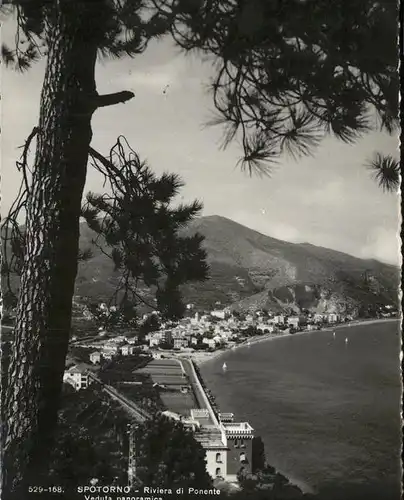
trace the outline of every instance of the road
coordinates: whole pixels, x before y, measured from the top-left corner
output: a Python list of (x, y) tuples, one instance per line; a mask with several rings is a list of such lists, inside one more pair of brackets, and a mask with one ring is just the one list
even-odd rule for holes
[(89, 378), (101, 385), (103, 390), (111, 397), (120, 403), (122, 407), (126, 410), (139, 422), (143, 422), (151, 417), (147, 412), (142, 409), (132, 401), (127, 398), (120, 393), (114, 388), (102, 382), (97, 376), (90, 372), (88, 374)]

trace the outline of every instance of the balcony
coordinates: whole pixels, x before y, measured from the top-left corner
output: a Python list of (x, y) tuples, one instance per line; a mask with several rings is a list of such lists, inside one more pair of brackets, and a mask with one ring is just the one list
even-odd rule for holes
[(234, 419), (234, 414), (232, 413), (219, 413), (219, 420), (224, 423), (232, 423)]

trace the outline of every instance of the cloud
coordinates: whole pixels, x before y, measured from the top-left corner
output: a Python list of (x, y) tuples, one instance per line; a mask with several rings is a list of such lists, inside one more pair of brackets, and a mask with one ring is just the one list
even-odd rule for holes
[(315, 205), (323, 207), (340, 207), (344, 201), (345, 195), (344, 183), (342, 179), (336, 179), (316, 189), (312, 189), (307, 192), (308, 196), (304, 196), (304, 190), (302, 195), (304, 204), (309, 205)]
[(137, 87), (145, 87), (141, 90), (149, 90), (153, 91), (163, 89), (167, 86), (172, 87), (177, 86), (179, 78), (177, 73), (168, 67), (166, 68), (163, 67), (152, 71), (133, 71), (120, 80), (121, 84)]
[(401, 243), (399, 234), (399, 230), (395, 231), (389, 228), (382, 227), (378, 227), (369, 232), (368, 243), (361, 249), (361, 256), (364, 258), (374, 258), (381, 261), (391, 263), (397, 265), (401, 265), (401, 259), (400, 247)]

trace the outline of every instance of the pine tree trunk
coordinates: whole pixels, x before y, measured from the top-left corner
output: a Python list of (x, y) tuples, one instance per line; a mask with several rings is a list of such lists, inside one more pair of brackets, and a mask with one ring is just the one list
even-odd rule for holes
[(80, 207), (86, 176), (89, 145), (92, 137), (91, 120), (96, 92), (94, 75), (97, 50), (91, 31), (93, 17), (90, 2), (76, 2), (60, 0), (54, 2), (55, 8), (49, 31), (47, 63), (40, 104), (40, 118), (32, 185), (27, 209), (26, 226), (26, 250), (16, 318), (15, 339), (4, 403), (6, 419), (3, 435), (3, 494), (13, 498), (11, 491), (20, 491), (18, 498), (26, 498), (26, 489), (47, 462), (46, 451), (56, 424), (71, 323), (72, 299), (77, 268)]

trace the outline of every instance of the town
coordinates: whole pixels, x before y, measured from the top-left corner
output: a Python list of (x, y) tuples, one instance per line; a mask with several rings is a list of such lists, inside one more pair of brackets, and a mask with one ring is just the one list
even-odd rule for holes
[[(99, 328), (98, 336), (91, 337), (92, 343), (85, 336), (83, 340), (76, 335), (72, 337), (72, 344), (92, 349), (89, 360), (93, 363), (100, 363), (101, 359), (108, 360), (119, 354), (126, 356), (132, 354), (140, 345), (143, 350), (151, 353), (155, 357), (178, 353), (192, 355), (193, 359), (198, 359), (197, 352), (211, 353), (256, 340), (265, 335), (282, 335), (322, 329), (356, 321), (353, 316), (334, 313), (312, 313), (306, 310), (297, 315), (273, 313), (263, 310), (245, 313), (234, 311), (227, 307), (194, 312), (195, 306), (187, 303), (185, 317), (176, 321), (163, 321), (158, 311), (145, 314), (140, 324), (149, 324), (151, 331), (143, 335), (137, 333), (135, 328), (130, 331), (126, 328), (118, 335), (112, 335), (104, 327)], [(376, 318), (389, 318), (397, 316), (397, 312), (393, 305), (378, 306)], [(100, 303), (97, 308), (107, 316), (116, 310), (115, 306), (108, 307), (106, 303)], [(82, 313), (84, 318), (91, 321), (93, 315), (84, 307)]]
[[(108, 394), (126, 408), (140, 422), (159, 411), (173, 421), (179, 421), (193, 431), (195, 438), (205, 449), (207, 471), (213, 479), (236, 484), (239, 470), (251, 471), (254, 430), (248, 422), (238, 422), (233, 413), (222, 413), (217, 405), (213, 394), (205, 385), (198, 367), (203, 362), (228, 350), (251, 344), (266, 338), (329, 328), (355, 321), (352, 316), (344, 316), (333, 313), (325, 314), (305, 313), (298, 315), (276, 314), (261, 310), (245, 314), (218, 307), (209, 311), (195, 311), (194, 305), (188, 303), (185, 317), (177, 321), (164, 321), (156, 310), (144, 315), (138, 328), (115, 331), (101, 327), (94, 335), (72, 336), (64, 381), (77, 391), (88, 388), (92, 382), (101, 383)], [(128, 469), (129, 485), (133, 480), (134, 460), (133, 451), (136, 447), (133, 441), (129, 444)], [(395, 313), (394, 306), (386, 306), (378, 312), (382, 318), (393, 317)], [(102, 302), (97, 308), (106, 317), (116, 311)], [(82, 314), (88, 321), (93, 319), (87, 308), (82, 308)]]

